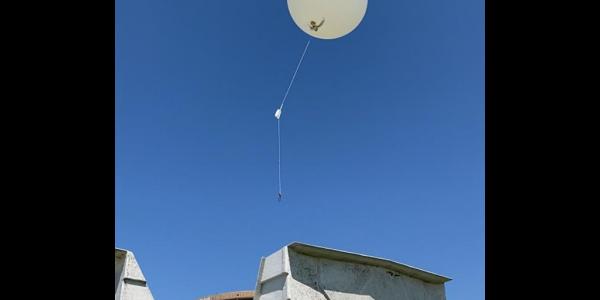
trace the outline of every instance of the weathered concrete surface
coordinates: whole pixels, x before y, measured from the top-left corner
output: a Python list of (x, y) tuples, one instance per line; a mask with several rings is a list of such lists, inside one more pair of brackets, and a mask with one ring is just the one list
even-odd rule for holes
[(444, 283), (451, 279), (433, 273), (383, 259), (298, 243), (293, 243), (265, 258), (261, 263), (255, 296), (254, 300), (286, 300), (290, 299), (299, 300), (305, 299), (344, 300), (366, 300), (370, 299), (385, 300), (445, 300), (445, 294)]
[(200, 300), (248, 300), (253, 299), (254, 294), (254, 290), (249, 290), (245, 291), (238, 291), (222, 293), (204, 297), (197, 299)]
[(153, 297), (141, 270), (132, 252), (121, 249), (115, 249), (115, 300), (153, 300)]

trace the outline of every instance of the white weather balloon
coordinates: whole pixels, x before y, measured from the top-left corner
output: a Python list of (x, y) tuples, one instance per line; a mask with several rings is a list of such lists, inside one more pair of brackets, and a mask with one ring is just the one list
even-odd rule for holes
[(353, 31), (359, 24), (362, 20), (366, 12), (368, 0), (287, 0), (288, 8), (293, 19), (297, 26), (306, 33), (314, 37), (322, 39), (335, 39), (346, 35)]

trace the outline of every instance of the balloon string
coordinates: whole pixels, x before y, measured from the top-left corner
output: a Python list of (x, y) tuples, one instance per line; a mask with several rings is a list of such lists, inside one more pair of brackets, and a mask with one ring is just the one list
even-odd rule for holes
[(278, 138), (278, 200), (281, 201), (282, 196), (282, 192), (281, 173), (281, 146), (280, 127), (280, 121), (278, 118), (277, 122)]
[(301, 65), (308, 48), (310, 43), (310, 39), (309, 38), (305, 47), (302, 55), (294, 73), (289, 85), (285, 94), (282, 102), (280, 108), (280, 110), (282, 110), (284, 103), (288, 95), (295, 78), (300, 66)]
[(280, 120), (281, 112), (290, 90), (292, 86), (298, 71), (302, 63), (308, 48), (310, 44), (310, 38), (308, 40), (298, 64), (295, 70), (289, 85), (287, 89), (279, 109), (279, 115), (277, 115), (277, 122), (278, 144), (278, 200), (281, 201), (283, 196), (282, 190), (281, 175), (281, 139)]

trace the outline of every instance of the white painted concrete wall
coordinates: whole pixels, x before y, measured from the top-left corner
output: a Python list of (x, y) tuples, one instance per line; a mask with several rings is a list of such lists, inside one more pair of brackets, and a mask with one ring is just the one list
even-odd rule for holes
[(132, 252), (125, 250), (115, 249), (115, 300), (154, 300), (144, 276)]

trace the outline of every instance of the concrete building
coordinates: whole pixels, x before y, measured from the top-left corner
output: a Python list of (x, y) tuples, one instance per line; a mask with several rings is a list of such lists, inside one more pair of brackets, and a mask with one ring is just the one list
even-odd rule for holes
[[(196, 300), (346, 300), (445, 300), (445, 284), (450, 278), (385, 259), (300, 243), (296, 242), (288, 245), (268, 256), (261, 258), (254, 291), (235, 291), (203, 297)], [(139, 266), (132, 252), (115, 248), (115, 300), (154, 300)]]
[(261, 259), (254, 300), (315, 300), (319, 299), (332, 300), (445, 300), (445, 288), (444, 283), (450, 280), (449, 278), (389, 260), (299, 243), (292, 243), (267, 257)]
[(115, 248), (115, 300), (153, 300), (153, 297), (148, 286), (145, 278), (132, 252), (127, 250)]

